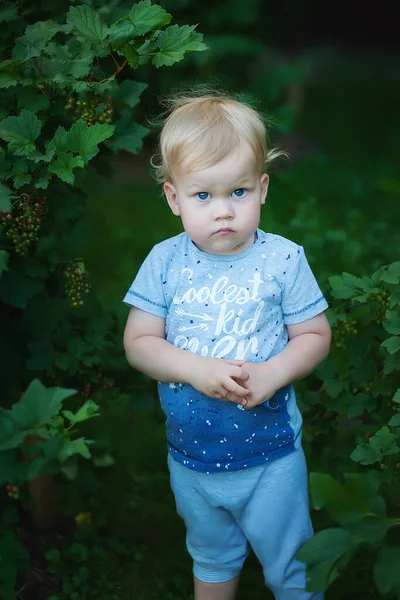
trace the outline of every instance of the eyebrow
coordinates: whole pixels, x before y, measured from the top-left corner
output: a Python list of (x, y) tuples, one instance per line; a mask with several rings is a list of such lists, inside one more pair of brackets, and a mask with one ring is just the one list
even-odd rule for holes
[[(239, 189), (243, 187), (247, 187), (251, 184), (251, 180), (246, 178), (241, 178), (236, 181), (231, 184), (233, 185), (229, 185), (229, 189), (236, 190), (234, 189)], [(208, 185), (203, 183), (194, 182), (194, 183), (189, 184), (188, 189), (190, 191), (198, 190), (200, 189), (202, 190), (207, 188), (211, 186)]]

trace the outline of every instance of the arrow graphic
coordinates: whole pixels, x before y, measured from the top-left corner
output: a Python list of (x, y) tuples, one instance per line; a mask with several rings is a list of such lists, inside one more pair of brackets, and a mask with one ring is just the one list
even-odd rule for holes
[(200, 315), (189, 313), (180, 308), (179, 308), (175, 311), (177, 315), (182, 316), (182, 315), (191, 317), (198, 318), (204, 321), (214, 321), (213, 317), (210, 316), (205, 313), (200, 314)]
[(182, 332), (183, 332), (194, 329), (200, 329), (205, 331), (208, 330), (209, 326), (207, 323), (200, 323), (202, 324), (194, 325), (186, 327), (183, 326), (179, 327), (179, 331)]

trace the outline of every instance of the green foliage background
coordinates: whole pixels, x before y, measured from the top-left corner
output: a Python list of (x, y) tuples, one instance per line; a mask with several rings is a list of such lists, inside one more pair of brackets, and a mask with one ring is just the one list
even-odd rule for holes
[[(243, 94), (271, 119), (271, 142), (288, 150), (292, 158), (275, 166), (261, 226), (301, 243), (330, 302), (334, 341), (330, 357), (311, 378), (296, 387), (305, 422), (304, 441), (308, 461), (313, 518), (318, 534), (301, 556), (310, 565), (311, 587), (328, 589), (326, 598), (399, 598), (399, 437), (399, 252), (398, 208), (400, 192), (397, 157), (399, 84), (395, 57), (348, 53), (324, 47), (288, 52), (297, 13), (271, 15), (260, 0), (195, 3), (191, 0), (160, 1), (158, 28), (171, 26), (165, 12), (174, 14), (174, 24), (183, 27), (181, 42), (172, 36), (172, 55), (153, 31), (135, 30), (128, 19), (133, 4), (120, 1), (42, 2), (36, 4), (4, 2), (1, 7), (3, 62), (1, 66), (2, 207), (7, 208), (7, 186), (14, 202), (21, 193), (47, 195), (48, 214), (43, 220), (38, 243), (24, 257), (11, 249), (7, 239), (0, 252), (0, 375), (2, 383), (0, 443), (0, 482), (20, 485), (43, 467), (56, 474), (57, 493), (56, 512), (76, 526), (73, 533), (55, 530), (39, 548), (28, 544), (33, 566), (45, 572), (40, 587), (45, 598), (113, 598), (189, 600), (191, 592), (190, 562), (184, 550), (184, 530), (175, 512), (166, 470), (163, 423), (152, 382), (127, 368), (120, 341), (127, 311), (120, 301), (151, 245), (180, 231), (180, 224), (171, 214), (149, 174), (148, 163), (157, 136), (147, 120), (159, 111), (158, 96), (184, 84), (220, 84)], [(36, 589), (26, 550), (14, 532), (29, 511), (30, 495), (22, 484), (19, 501), (0, 493), (2, 533), (0, 555), (8, 555), (7, 569), (0, 572), (5, 598), (22, 597)], [(113, 97), (112, 123), (98, 122), (92, 126), (65, 107), (68, 98), (88, 100), (99, 95), (95, 119), (104, 114), (107, 95)], [(71, 309), (65, 289), (64, 265), (77, 265), (91, 288), (82, 308)], [(35, 449), (42, 454), (22, 472), (8, 467), (23, 447), (23, 436), (46, 426), (50, 437)], [(239, 599), (267, 597), (258, 563), (250, 556), (239, 590)], [(46, 421), (12, 420), (13, 414), (24, 414), (20, 398), (35, 403), (65, 397), (65, 407), (56, 399)], [(209, 51), (186, 53), (178, 48), (202, 40), (185, 24), (198, 23)], [(60, 41), (74, 25), (79, 33), (68, 52)], [(24, 36), (25, 26), (53, 19), (53, 26), (41, 24)], [(30, 68), (43, 79), (40, 87), (32, 86)], [(126, 59), (129, 63), (114, 79), (106, 80)], [(158, 38), (158, 59), (147, 51)], [(35, 382), (35, 397), (28, 385), (38, 377), (45, 392)], [(112, 39), (114, 60), (103, 47)], [(171, 69), (159, 68), (176, 60)]]

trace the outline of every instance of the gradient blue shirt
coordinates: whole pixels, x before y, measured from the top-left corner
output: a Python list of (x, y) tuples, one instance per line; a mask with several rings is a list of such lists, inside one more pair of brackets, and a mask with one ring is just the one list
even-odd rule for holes
[[(177, 347), (203, 356), (263, 362), (283, 350), (288, 342), (287, 325), (299, 323), (318, 315), (328, 306), (309, 266), (302, 247), (280, 236), (258, 230), (255, 242), (240, 253), (232, 256), (211, 255), (200, 251), (184, 232), (157, 244), (146, 258), (123, 301), (166, 320), (166, 339)], [(268, 401), (249, 411), (233, 403), (210, 398), (186, 384), (158, 382), (161, 405), (166, 415), (166, 431), (169, 450), (174, 459), (191, 469), (208, 473), (243, 469), (259, 465), (289, 453), (301, 444), (302, 421), (291, 384), (279, 391)]]

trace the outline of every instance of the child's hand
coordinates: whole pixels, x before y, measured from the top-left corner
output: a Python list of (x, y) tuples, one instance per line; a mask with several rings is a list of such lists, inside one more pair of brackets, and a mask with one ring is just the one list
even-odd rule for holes
[(252, 392), (243, 385), (250, 378), (247, 372), (241, 367), (247, 362), (244, 360), (228, 360), (217, 358), (198, 357), (201, 359), (197, 362), (195, 371), (192, 376), (190, 382), (193, 387), (199, 391), (210, 397), (234, 402), (238, 404), (246, 404), (245, 398), (248, 398)]
[(249, 374), (249, 378), (246, 380), (245, 385), (252, 394), (247, 399), (247, 403), (244, 405), (246, 409), (251, 409), (268, 400), (278, 391), (279, 386), (275, 380), (274, 374), (268, 367), (268, 362), (256, 363), (247, 362), (242, 368)]

